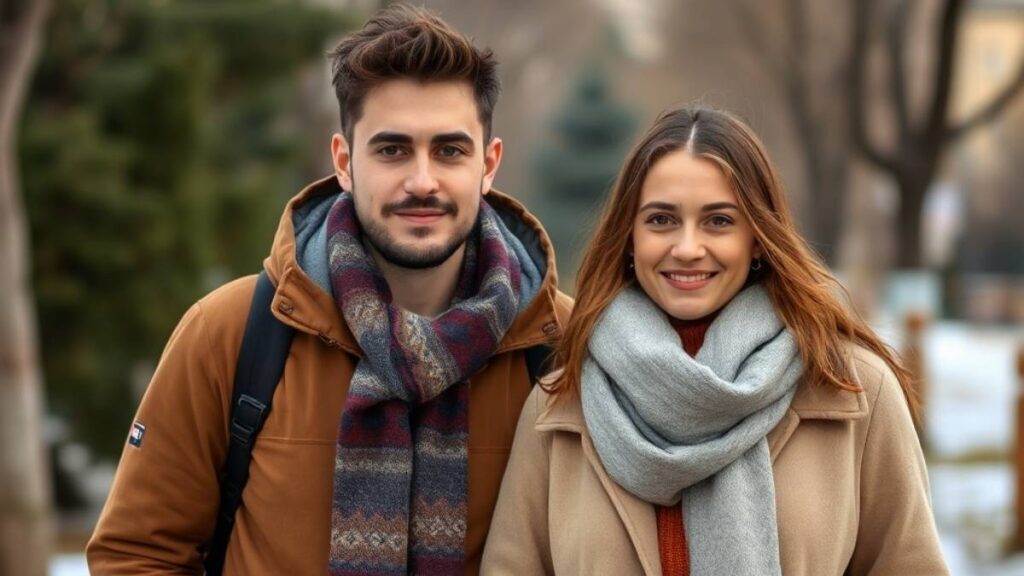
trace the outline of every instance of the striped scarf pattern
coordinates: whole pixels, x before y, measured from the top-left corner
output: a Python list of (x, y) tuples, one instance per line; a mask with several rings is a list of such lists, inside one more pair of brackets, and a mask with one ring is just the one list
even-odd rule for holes
[(477, 226), (467, 242), (464, 262), (450, 309), (435, 318), (426, 318), (394, 306), (389, 288), (365, 248), (350, 193), (345, 193), (328, 214), (328, 249), (332, 292), (342, 314), (364, 352), (352, 378), (337, 437), (329, 571), (330, 575), (411, 574), (462, 574), (467, 513), (469, 376), (478, 371), (492, 354), (517, 315), (522, 279), (518, 259), (506, 242), (496, 213), (482, 200)]

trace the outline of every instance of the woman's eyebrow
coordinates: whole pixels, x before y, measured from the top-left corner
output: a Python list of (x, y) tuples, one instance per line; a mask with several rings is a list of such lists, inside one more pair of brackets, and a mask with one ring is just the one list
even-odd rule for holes
[(732, 209), (738, 211), (739, 207), (735, 204), (730, 202), (719, 202), (708, 204), (702, 207), (702, 212), (708, 212), (718, 210)]
[(643, 205), (639, 210), (639, 212), (656, 209), (659, 210), (663, 210), (674, 211), (678, 210), (678, 205), (672, 203), (661, 201), (652, 201)]

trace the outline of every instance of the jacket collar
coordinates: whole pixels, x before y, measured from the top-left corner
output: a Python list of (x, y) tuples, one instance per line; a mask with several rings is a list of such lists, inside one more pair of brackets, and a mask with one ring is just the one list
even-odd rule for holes
[[(542, 432), (561, 431), (579, 434), (585, 455), (613, 504), (629, 535), (646, 574), (650, 576), (660, 576), (661, 570), (656, 520), (654, 507), (624, 489), (609, 476), (600, 461), (586, 427), (581, 405), (578, 399), (567, 398), (556, 401), (549, 397), (547, 407), (536, 419), (535, 429)], [(869, 412), (865, 392), (841, 392), (801, 380), (789, 410), (781, 421), (767, 436), (771, 458), (773, 463), (802, 420), (827, 420), (840, 421), (861, 419)]]
[[(276, 317), (297, 330), (318, 336), (326, 345), (357, 355), (362, 355), (359, 345), (343, 318), (332, 296), (319, 287), (301, 268), (297, 261), (295, 232), (293, 218), (295, 209), (314, 198), (336, 193), (338, 189), (335, 176), (328, 176), (310, 184), (288, 202), (280, 220), (270, 255), (264, 261), (264, 267), (277, 288), (271, 308)], [(549, 341), (563, 331), (556, 312), (556, 300), (559, 296), (557, 275), (554, 252), (549, 239), (539, 221), (516, 200), (496, 190), (491, 190), (487, 195), (487, 201), (517, 216), (537, 235), (541, 248), (545, 254), (547, 268), (540, 290), (531, 303), (515, 320), (498, 347), (496, 354)]]

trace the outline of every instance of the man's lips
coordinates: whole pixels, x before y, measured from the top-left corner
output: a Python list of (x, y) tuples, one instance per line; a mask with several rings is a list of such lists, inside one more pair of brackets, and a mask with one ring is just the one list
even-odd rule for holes
[(404, 220), (414, 224), (423, 225), (433, 223), (441, 219), (446, 215), (446, 211), (434, 209), (407, 209), (394, 211), (393, 214)]

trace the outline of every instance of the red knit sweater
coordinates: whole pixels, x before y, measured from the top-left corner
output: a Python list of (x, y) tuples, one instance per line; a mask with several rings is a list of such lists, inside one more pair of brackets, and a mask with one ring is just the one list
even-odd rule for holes
[[(681, 505), (677, 504), (673, 506), (655, 506), (656, 511), (659, 547), (663, 576), (690, 576), (690, 564), (684, 522)], [(672, 320), (672, 324), (680, 337), (685, 351), (692, 356), (696, 355), (703, 343), (705, 335), (713, 317), (708, 317), (703, 319), (688, 321)]]

